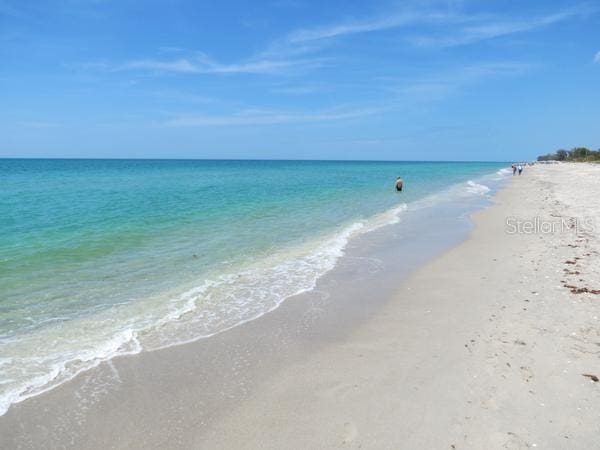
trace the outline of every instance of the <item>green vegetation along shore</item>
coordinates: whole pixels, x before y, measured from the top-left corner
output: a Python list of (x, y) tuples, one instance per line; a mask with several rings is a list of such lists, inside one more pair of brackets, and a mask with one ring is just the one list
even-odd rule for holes
[(570, 150), (561, 149), (549, 154), (538, 156), (537, 161), (549, 161), (551, 160), (560, 161), (589, 162), (600, 162), (600, 149), (595, 151), (584, 147), (577, 147)]

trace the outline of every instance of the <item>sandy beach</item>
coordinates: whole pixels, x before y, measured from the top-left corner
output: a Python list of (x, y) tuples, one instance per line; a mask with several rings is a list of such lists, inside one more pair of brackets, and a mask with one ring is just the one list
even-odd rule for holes
[[(354, 284), (337, 284), (335, 298), (290, 299), (269, 315), (203, 341), (131, 357), (120, 357), (80, 376), (56, 389), (13, 406), (0, 420), (0, 448), (113, 448), (300, 449), (310, 448), (421, 449), (525, 449), (530, 448), (599, 449), (600, 421), (600, 299), (600, 166), (581, 163), (528, 167), (495, 196), (493, 205), (472, 216), (474, 226), (467, 239), (410, 273), (400, 272), (380, 287), (361, 283), (361, 275), (347, 271)], [(339, 303), (336, 298), (366, 298), (374, 301)], [(424, 226), (422, 239), (434, 239), (433, 233)], [(344, 323), (338, 324), (342, 308)]]
[[(598, 448), (600, 385), (587, 376), (600, 373), (600, 298), (578, 289), (599, 289), (599, 236), (591, 230), (575, 230), (572, 218), (599, 223), (599, 166), (566, 165), (531, 168), (496, 197), (496, 205), (474, 216), (476, 228), (468, 240), (414, 274), (376, 316), (345, 340), (280, 373), (274, 383), (216, 426), (207, 437), (206, 448), (552, 448)], [(535, 231), (511, 234), (506, 217), (556, 224), (554, 232)]]

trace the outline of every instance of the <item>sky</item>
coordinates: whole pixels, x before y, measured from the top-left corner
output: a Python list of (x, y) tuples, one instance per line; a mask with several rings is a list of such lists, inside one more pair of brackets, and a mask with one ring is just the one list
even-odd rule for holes
[(559, 148), (600, 148), (600, 1), (445, 0), (439, 1), (267, 0), (263, 1), (195, 0), (0, 0), (0, 157), (319, 159), (402, 160), (475, 160), (506, 161), (531, 159)]

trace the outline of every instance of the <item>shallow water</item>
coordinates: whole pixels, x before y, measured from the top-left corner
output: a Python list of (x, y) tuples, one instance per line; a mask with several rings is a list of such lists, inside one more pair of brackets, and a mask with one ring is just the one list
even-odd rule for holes
[[(481, 205), (505, 176), (501, 163), (300, 162), (277, 161), (151, 161), (63, 160), (2, 160), (0, 168), (0, 414), (13, 403), (48, 388), (116, 354), (133, 353), (206, 337), (259, 316), (278, 306), (285, 298), (313, 288), (318, 278), (335, 267), (349, 242), (360, 242), (360, 236), (394, 223), (408, 236), (427, 220), (428, 227), (436, 227), (436, 211), (464, 214)], [(392, 188), (397, 174), (404, 178), (406, 189), (400, 195)]]

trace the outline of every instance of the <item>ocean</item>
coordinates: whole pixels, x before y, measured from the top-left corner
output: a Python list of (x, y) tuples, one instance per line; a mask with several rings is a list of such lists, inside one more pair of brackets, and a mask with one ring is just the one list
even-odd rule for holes
[[(422, 208), (433, 209), (488, 198), (509, 176), (504, 163), (287, 161), (128, 160), (34, 160), (0, 159), (0, 416), (14, 403), (49, 389), (117, 355), (133, 354), (205, 338), (268, 313), (294, 294), (311, 290), (321, 276), (333, 269), (352, 239), (383, 227), (402, 226), (403, 218)], [(405, 190), (399, 194), (393, 187), (397, 175), (405, 180)]]

